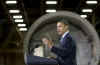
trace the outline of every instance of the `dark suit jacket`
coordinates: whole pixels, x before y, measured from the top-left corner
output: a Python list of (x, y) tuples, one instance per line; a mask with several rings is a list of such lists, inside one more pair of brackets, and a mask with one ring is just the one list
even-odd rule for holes
[(75, 59), (76, 61), (75, 56), (76, 58), (76, 46), (75, 42), (72, 38), (70, 34), (69, 33), (66, 35), (65, 36), (62, 41), (61, 43), (60, 41), (60, 47), (53, 46), (51, 50), (53, 52), (57, 55), (57, 59), (56, 60), (58, 61), (59, 65), (76, 65)]

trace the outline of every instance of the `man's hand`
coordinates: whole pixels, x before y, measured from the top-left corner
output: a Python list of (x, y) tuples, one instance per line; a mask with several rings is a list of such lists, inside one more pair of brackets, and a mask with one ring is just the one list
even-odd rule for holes
[(42, 38), (42, 42), (50, 48), (52, 48), (53, 44), (51, 40), (49, 40), (46, 38)]

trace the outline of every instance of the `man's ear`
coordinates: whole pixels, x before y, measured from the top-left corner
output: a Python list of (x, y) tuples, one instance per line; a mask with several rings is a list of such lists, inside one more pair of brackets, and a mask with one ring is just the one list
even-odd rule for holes
[(65, 25), (65, 29), (68, 29), (69, 26), (67, 25)]

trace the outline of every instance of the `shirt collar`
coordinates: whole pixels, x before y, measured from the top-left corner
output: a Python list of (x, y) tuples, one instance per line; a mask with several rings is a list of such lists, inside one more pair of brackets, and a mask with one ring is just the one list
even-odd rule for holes
[(66, 35), (70, 32), (68, 31), (66, 31), (62, 36), (63, 39), (65, 36)]

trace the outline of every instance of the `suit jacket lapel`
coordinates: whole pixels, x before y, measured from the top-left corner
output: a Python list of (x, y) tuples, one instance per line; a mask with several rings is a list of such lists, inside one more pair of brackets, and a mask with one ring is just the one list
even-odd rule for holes
[(69, 34), (68, 32), (67, 36), (66, 34), (64, 38), (61, 37), (60, 42), (62, 45), (64, 41), (68, 39), (67, 38)]

